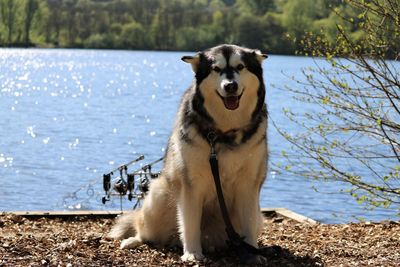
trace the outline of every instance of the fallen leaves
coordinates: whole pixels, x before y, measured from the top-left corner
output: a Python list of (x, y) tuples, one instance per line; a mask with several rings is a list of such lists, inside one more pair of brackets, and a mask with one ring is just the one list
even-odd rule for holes
[[(119, 241), (112, 241), (105, 239), (105, 235), (111, 227), (113, 220), (107, 219), (93, 219), (82, 217), (71, 219), (29, 219), (13, 215), (1, 215), (0, 220), (0, 266), (126, 266), (196, 266), (196, 264), (185, 264), (180, 261), (181, 248), (158, 249), (143, 245), (134, 250), (119, 250)], [(278, 246), (282, 248), (278, 255), (268, 257), (268, 266), (396, 266), (400, 261), (400, 224), (396, 222), (366, 223), (335, 225), (313, 225), (301, 224), (287, 219), (274, 217), (267, 219), (263, 233), (259, 240), (260, 246)], [(217, 266), (238, 266), (237, 254), (226, 252), (206, 254), (208, 259), (198, 265)]]

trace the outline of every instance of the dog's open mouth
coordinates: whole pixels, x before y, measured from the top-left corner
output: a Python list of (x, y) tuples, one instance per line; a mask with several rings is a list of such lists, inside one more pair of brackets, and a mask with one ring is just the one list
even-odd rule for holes
[(223, 97), (223, 101), (226, 108), (230, 110), (234, 110), (238, 108), (239, 107), (239, 103), (240, 97), (238, 96), (229, 96), (227, 97)]
[(239, 95), (233, 95), (224, 97), (222, 96), (218, 93), (218, 94), (222, 100), (225, 106), (228, 110), (234, 110), (238, 108), (239, 106), (240, 100), (242, 95), (243, 95), (243, 91), (242, 94)]

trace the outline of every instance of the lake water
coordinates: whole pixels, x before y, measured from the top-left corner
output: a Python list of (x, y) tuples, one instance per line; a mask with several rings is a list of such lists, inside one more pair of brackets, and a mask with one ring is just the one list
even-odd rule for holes
[[(189, 53), (171, 52), (118, 51), (24, 49), (0, 49), (0, 211), (33, 210), (92, 209), (98, 210), (119, 209), (119, 199), (115, 198), (104, 206), (101, 202), (102, 193), (102, 174), (143, 154), (146, 159), (134, 165), (134, 169), (162, 157), (170, 133), (181, 96), (192, 80), (191, 68), (179, 59)], [(396, 219), (394, 211), (379, 209), (367, 211), (347, 195), (338, 193), (342, 186), (338, 183), (312, 181), (278, 172), (272, 168), (262, 190), (261, 207), (284, 207), (322, 222), (335, 223), (354, 221), (359, 217), (370, 220)], [(282, 108), (299, 105), (283, 91), (275, 89), (272, 85), (294, 84), (288, 77), (301, 75), (301, 68), (314, 65), (310, 58), (271, 55), (264, 63), (264, 75), (267, 87), (267, 101), (271, 117), (279, 124), (294, 132), (296, 128), (291, 129), (290, 122), (282, 115)], [(272, 162), (282, 161), (281, 150), (289, 147), (270, 124), (268, 135)], [(132, 204), (124, 199), (123, 208), (130, 208)], [(70, 197), (75, 192), (76, 199)], [(317, 193), (312, 187), (319, 188)]]

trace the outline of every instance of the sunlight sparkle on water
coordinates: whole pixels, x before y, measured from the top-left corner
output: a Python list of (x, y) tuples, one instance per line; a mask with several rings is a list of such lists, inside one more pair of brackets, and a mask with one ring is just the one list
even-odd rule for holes
[(14, 158), (10, 156), (5, 156), (4, 154), (0, 154), (0, 163), (4, 163), (3, 166), (3, 167), (7, 168), (5, 167), (11, 167), (13, 163)]
[(36, 136), (36, 133), (35, 135), (34, 130), (35, 126), (28, 126), (27, 129), (27, 134), (28, 134), (33, 138), (37, 137)]
[(70, 142), (68, 145), (69, 149), (76, 149), (76, 148), (79, 144), (79, 140), (77, 137), (74, 142)]

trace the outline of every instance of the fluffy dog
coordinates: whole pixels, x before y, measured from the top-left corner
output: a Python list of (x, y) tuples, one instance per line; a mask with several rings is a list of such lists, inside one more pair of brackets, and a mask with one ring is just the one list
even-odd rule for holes
[(209, 162), (211, 148), (208, 137), (211, 133), (216, 136), (215, 149), (218, 157), (220, 177), (228, 212), (235, 230), (250, 244), (257, 247), (257, 238), (262, 226), (262, 217), (259, 204), (260, 189), (265, 179), (267, 164), (267, 112), (265, 102), (265, 89), (262, 70), (262, 62), (267, 56), (259, 51), (233, 45), (221, 45), (198, 53), (193, 56), (184, 56), (181, 60), (191, 64), (195, 77), (193, 83), (185, 93), (180, 105), (174, 129), (170, 138), (164, 160), (164, 165), (161, 176), (151, 182), (149, 191), (144, 201), (142, 208), (119, 218), (108, 237), (122, 239), (121, 248), (133, 248), (143, 243), (150, 243), (162, 246), (181, 243), (183, 247), (182, 261), (195, 261), (203, 258), (203, 250), (213, 250), (226, 246), (227, 235), (220, 210)]

